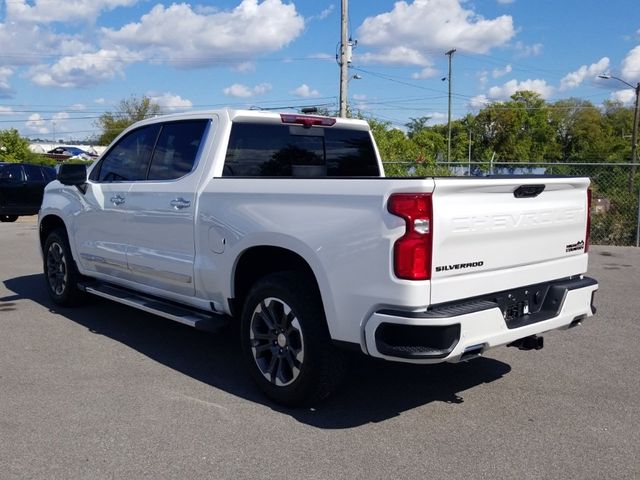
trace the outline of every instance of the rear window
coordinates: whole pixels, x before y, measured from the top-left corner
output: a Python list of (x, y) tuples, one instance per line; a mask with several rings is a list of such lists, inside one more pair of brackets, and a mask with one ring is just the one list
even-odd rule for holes
[(380, 175), (376, 156), (370, 136), (367, 131), (316, 127), (306, 128), (302, 126), (241, 123), (233, 123), (223, 173), (225, 177), (239, 176), (246, 177), (376, 177)]

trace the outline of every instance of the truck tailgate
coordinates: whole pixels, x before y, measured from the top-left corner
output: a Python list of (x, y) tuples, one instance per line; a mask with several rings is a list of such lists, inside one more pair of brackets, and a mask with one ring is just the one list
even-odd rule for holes
[(436, 178), (433, 196), (433, 258), (431, 292), (431, 304), (437, 304), (562, 278), (585, 272), (587, 267), (585, 248), (587, 225), (587, 190), (590, 182), (588, 178), (510, 177), (486, 179)]

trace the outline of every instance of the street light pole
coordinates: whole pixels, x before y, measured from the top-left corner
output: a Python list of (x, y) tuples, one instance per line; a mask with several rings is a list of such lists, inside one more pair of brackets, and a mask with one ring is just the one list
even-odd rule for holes
[(606, 75), (598, 75), (599, 78), (606, 79), (615, 79), (633, 89), (635, 93), (635, 104), (633, 126), (631, 142), (631, 167), (629, 181), (629, 192), (633, 194), (636, 169), (636, 163), (638, 160), (637, 150), (638, 152), (638, 132), (640, 121), (640, 81), (635, 86), (628, 82), (620, 78), (610, 75)]

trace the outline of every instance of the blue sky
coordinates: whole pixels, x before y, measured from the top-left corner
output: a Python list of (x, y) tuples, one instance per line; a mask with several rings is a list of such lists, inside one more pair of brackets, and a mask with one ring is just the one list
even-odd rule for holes
[[(82, 139), (99, 133), (94, 120), (106, 110), (113, 110), (123, 97), (148, 95), (168, 112), (229, 106), (272, 108), (319, 104), (337, 110), (339, 69), (334, 59), (340, 34), (340, 0), (228, 0), (185, 3), (150, 0), (0, 0), (0, 129), (13, 128), (32, 138)], [(453, 63), (453, 117), (462, 116), (494, 101), (505, 100), (518, 89), (536, 90), (549, 101), (571, 97), (584, 98), (598, 104), (607, 99), (617, 99), (631, 106), (634, 92), (615, 80), (597, 79), (598, 74), (612, 74), (633, 83), (640, 81), (640, 14), (637, 1), (623, 0), (418, 0), (401, 2), (350, 0), (350, 34), (358, 43), (352, 58), (349, 87), (350, 107), (400, 127), (412, 117), (430, 116), (435, 123), (447, 120), (447, 58), (443, 52), (456, 47)]]

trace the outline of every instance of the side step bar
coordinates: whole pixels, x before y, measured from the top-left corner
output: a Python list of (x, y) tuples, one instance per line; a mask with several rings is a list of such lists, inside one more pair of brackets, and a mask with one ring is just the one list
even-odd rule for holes
[(150, 313), (187, 325), (200, 330), (215, 332), (229, 324), (229, 318), (225, 315), (188, 308), (156, 297), (141, 294), (125, 288), (103, 283), (92, 283), (90, 284), (80, 284), (79, 288), (85, 292), (111, 300)]

